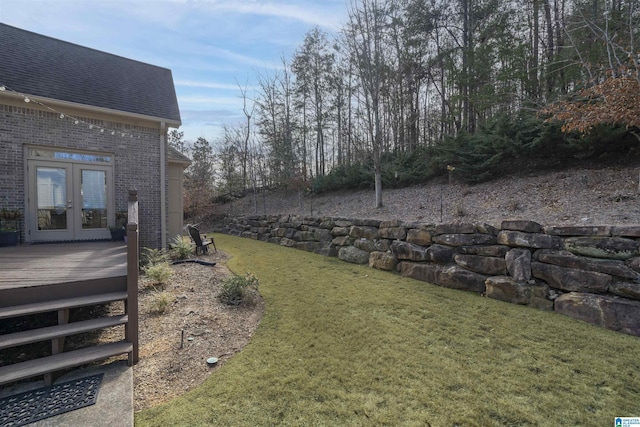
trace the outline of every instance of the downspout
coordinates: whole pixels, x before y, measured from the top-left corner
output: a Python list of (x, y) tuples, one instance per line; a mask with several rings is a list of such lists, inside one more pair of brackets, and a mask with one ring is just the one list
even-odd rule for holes
[(166, 165), (166, 149), (165, 145), (166, 141), (166, 124), (163, 120), (160, 124), (160, 185), (161, 191), (160, 195), (161, 211), (161, 248), (166, 248), (167, 221), (166, 214), (166, 172), (167, 174)]

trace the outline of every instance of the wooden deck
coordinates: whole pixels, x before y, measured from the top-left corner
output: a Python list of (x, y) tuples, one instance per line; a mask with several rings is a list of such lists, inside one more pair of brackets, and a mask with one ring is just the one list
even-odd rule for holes
[[(61, 370), (127, 353), (129, 367), (139, 361), (138, 336), (138, 262), (139, 247), (137, 190), (129, 190), (128, 211), (129, 221), (127, 225), (128, 243), (92, 242), (27, 245), (0, 248), (0, 319), (15, 319), (47, 312), (57, 313), (58, 324), (32, 328), (24, 328), (24, 322), (18, 322), (14, 327), (0, 335), (0, 349), (15, 348), (24, 344), (51, 341), (50, 355), (12, 363), (0, 367), (0, 385), (7, 384), (23, 379), (44, 375), (45, 384), (51, 384), (52, 374)], [(124, 324), (124, 336), (122, 340), (65, 352), (64, 344), (66, 337), (80, 333), (112, 327)], [(113, 302), (121, 306), (121, 312), (111, 316), (103, 316), (99, 313), (94, 318), (70, 322), (70, 310), (80, 307), (86, 307)]]
[(0, 291), (10, 289), (31, 287), (126, 276), (127, 272), (127, 245), (123, 242), (80, 242), (76, 243), (66, 243), (23, 245), (4, 247), (0, 247)]

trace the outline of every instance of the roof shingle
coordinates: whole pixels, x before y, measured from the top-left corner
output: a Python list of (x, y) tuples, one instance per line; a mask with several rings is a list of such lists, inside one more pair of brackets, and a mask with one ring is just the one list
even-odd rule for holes
[(37, 34), (0, 23), (0, 83), (20, 93), (143, 115), (180, 122), (180, 115), (171, 70), (133, 60)]
[(171, 146), (168, 146), (167, 155), (168, 161), (171, 162), (186, 164), (188, 165), (192, 163), (191, 159), (186, 156), (176, 149)]

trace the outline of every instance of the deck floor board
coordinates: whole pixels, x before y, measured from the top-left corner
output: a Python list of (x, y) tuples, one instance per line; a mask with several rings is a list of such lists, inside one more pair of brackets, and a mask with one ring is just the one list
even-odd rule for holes
[(127, 257), (125, 242), (80, 242), (78, 243), (67, 243), (24, 245), (5, 247), (0, 247), (0, 290), (27, 287), (122, 276), (126, 276), (127, 271), (126, 266)]

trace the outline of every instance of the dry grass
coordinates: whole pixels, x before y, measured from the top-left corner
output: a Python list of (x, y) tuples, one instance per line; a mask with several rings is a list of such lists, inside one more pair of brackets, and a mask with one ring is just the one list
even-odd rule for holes
[(287, 248), (228, 236), (216, 236), (217, 245), (232, 255), (229, 267), (239, 275), (250, 270), (260, 281), (260, 289), (267, 307), (261, 325), (247, 347), (196, 389), (168, 403), (136, 414), (136, 426), (178, 425), (183, 426), (227, 425), (231, 426), (292, 425), (515, 426), (611, 426), (615, 416), (640, 416), (640, 339), (595, 327), (563, 316), (483, 298), (470, 293), (445, 289), (391, 274)]

